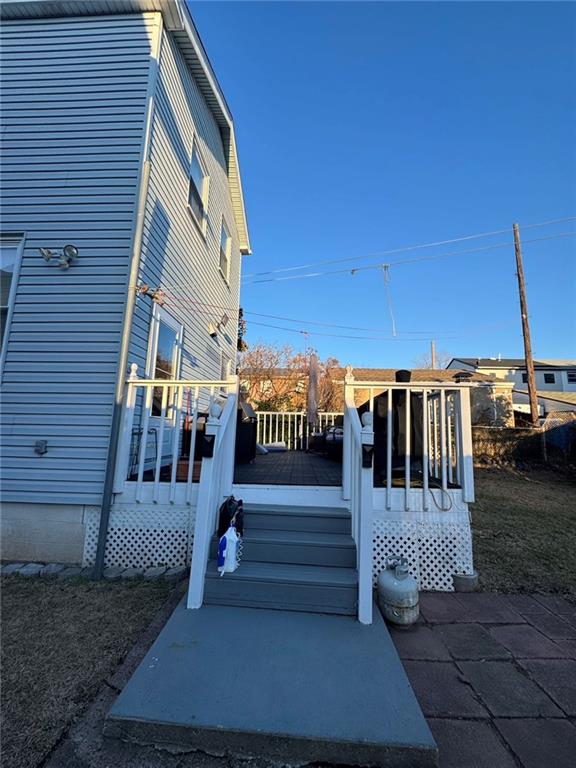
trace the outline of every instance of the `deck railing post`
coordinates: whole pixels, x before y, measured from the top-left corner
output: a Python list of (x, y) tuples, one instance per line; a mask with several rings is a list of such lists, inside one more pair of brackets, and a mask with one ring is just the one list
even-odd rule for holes
[(113, 493), (123, 493), (127, 478), (130, 456), (137, 390), (136, 383), (138, 380), (138, 365), (133, 362), (127, 385), (122, 426), (118, 447), (113, 489)]
[[(212, 507), (214, 502), (212, 489), (214, 472), (216, 468), (215, 464), (217, 453), (215, 449), (213, 457), (202, 459), (194, 533), (194, 538), (187, 603), (187, 607), (193, 609), (200, 608), (203, 602), (204, 582), (214, 515)], [(210, 409), (210, 415), (207, 420), (205, 431), (205, 436), (213, 439), (216, 448), (218, 442), (220, 426), (216, 412), (218, 406), (212, 405)]]
[(358, 619), (362, 624), (372, 624), (372, 576), (373, 542), (372, 532), (373, 524), (373, 456), (374, 437), (373, 426), (373, 414), (369, 412), (362, 415), (361, 448), (359, 459), (361, 464), (361, 469), (359, 501), (359, 527), (357, 544), (359, 556), (358, 561), (358, 577), (359, 581), (358, 604)]
[(351, 461), (352, 459), (352, 442), (353, 438), (348, 409), (350, 404), (354, 402), (354, 377), (352, 371), (352, 367), (348, 366), (345, 378), (344, 391), (344, 411), (343, 434), (342, 486), (342, 498), (348, 501), (351, 497), (351, 473), (353, 469)]
[(462, 489), (462, 498), (464, 502), (474, 502), (474, 494), (473, 457), (470, 398), (470, 393), (469, 388), (464, 387), (459, 390), (458, 405), (459, 441), (458, 450), (461, 467), (460, 477)]

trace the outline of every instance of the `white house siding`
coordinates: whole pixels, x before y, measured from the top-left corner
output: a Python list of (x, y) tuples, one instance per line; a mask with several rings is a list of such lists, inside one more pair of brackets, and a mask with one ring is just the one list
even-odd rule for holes
[[(100, 503), (104, 475), (121, 333), (146, 111), (151, 45), (159, 24), (160, 14), (129, 15), (4, 22), (1, 30), (3, 65), (2, 92), (2, 138), (3, 148), (1, 230), (25, 234), (25, 246), (9, 336), (2, 389), (2, 480), (4, 501), (47, 504), (55, 504), (55, 520), (60, 523), (63, 504), (81, 525), (83, 506)], [(67, 242), (78, 246), (80, 259), (66, 272), (42, 260), (38, 247), (61, 248)], [(23, 504), (9, 504), (2, 523), (9, 534), (16, 520), (21, 529)], [(48, 440), (48, 452), (42, 456), (35, 455), (34, 442)]]
[[(164, 32), (161, 44), (160, 65), (156, 86), (150, 150), (150, 174), (141, 257), (140, 280), (154, 288), (161, 286), (167, 293), (165, 309), (184, 326), (181, 378), (192, 379), (220, 379), (220, 352), (224, 351), (234, 367), (236, 356), (237, 319), (241, 259), (228, 181), (224, 147), (219, 128), (179, 50), (170, 32)], [(202, 236), (187, 206), (193, 140), (197, 141), (210, 178), (206, 239)], [(139, 365), (139, 374), (144, 375), (146, 363), (151, 312), (151, 298), (141, 297), (137, 299), (129, 360)], [(222, 215), (232, 237), (232, 247), (229, 286), (219, 273), (219, 253)], [(207, 326), (209, 322), (217, 323), (225, 312), (230, 319), (225, 328), (228, 339), (220, 332), (217, 342), (208, 335)]]

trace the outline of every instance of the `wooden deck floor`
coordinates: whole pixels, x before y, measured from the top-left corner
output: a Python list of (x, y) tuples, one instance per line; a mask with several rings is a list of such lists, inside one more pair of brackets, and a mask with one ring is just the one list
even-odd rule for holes
[(315, 486), (342, 486), (342, 466), (339, 462), (330, 460), (322, 455), (300, 451), (288, 451), (281, 453), (272, 453), (262, 456), (258, 455), (252, 463), (235, 465), (234, 483), (240, 484), (306, 485)]

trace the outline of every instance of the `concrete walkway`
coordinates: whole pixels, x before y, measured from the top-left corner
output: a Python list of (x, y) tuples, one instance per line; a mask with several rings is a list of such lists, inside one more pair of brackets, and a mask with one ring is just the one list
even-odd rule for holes
[(436, 766), (437, 748), (411, 689), (389, 635), (377, 611), (373, 625), (363, 626), (353, 617), (208, 605), (197, 611), (187, 610), (181, 602), (143, 661), (111, 709), (105, 731), (107, 736), (148, 744), (192, 748), (238, 757), (264, 757), (284, 763), (322, 762), (414, 768)]
[(413, 687), (439, 747), (441, 768), (572, 768), (576, 763), (576, 605), (556, 596), (427, 593), (421, 596), (421, 622), (407, 630), (391, 630), (392, 637)]

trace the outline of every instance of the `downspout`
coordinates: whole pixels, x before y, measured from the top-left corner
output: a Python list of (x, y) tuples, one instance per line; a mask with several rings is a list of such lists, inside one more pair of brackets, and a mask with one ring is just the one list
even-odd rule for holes
[(119, 438), (122, 425), (123, 404), (128, 365), (129, 347), (136, 300), (136, 290), (140, 266), (140, 259), (150, 172), (150, 162), (149, 157), (152, 120), (154, 112), (156, 82), (158, 73), (160, 49), (163, 31), (162, 16), (158, 13), (158, 28), (151, 46), (151, 70), (149, 78), (146, 122), (142, 150), (141, 171), (139, 181), (137, 210), (134, 226), (134, 232), (126, 299), (123, 320), (123, 327), (117, 372), (117, 377), (103, 492), (96, 555), (92, 575), (93, 579), (98, 580), (102, 578), (104, 567), (108, 529), (113, 496), (113, 488)]

